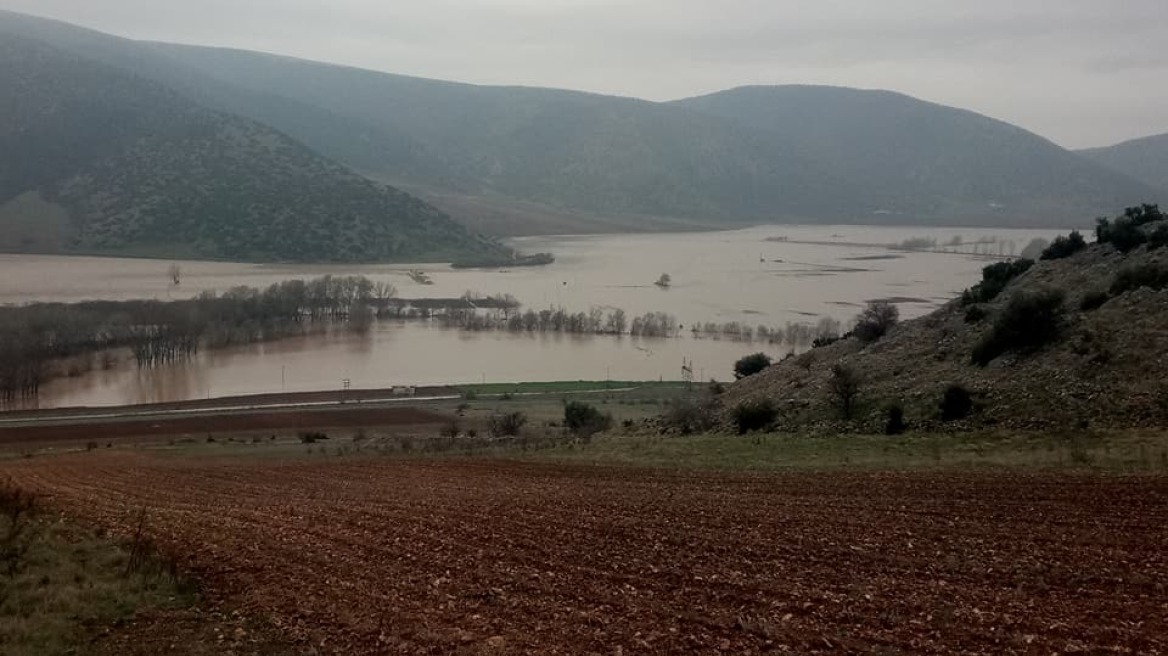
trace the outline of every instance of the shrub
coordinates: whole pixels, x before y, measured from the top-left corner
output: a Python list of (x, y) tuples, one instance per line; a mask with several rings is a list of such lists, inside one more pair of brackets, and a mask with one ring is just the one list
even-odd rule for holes
[(1168, 223), (1165, 223), (1158, 226), (1150, 233), (1148, 242), (1150, 250), (1154, 250), (1164, 246), (1168, 245)]
[(1024, 247), (1020, 254), (1021, 259), (1034, 260), (1040, 258), (1043, 252), (1049, 245), (1050, 241), (1040, 238), (1034, 238)]
[(886, 301), (871, 301), (857, 318), (854, 331), (855, 336), (865, 343), (875, 342), (885, 335), (899, 321), (899, 310), (895, 305)]
[(778, 416), (778, 410), (769, 399), (758, 399), (740, 403), (733, 409), (733, 419), (740, 435), (753, 431), (764, 430), (771, 428)]
[(818, 337), (815, 338), (812, 343), (812, 348), (820, 348), (829, 346), (845, 338), (837, 334), (831, 334)]
[[(3, 575), (11, 579), (26, 565), (26, 557), (32, 546), (30, 534), (33, 529), (31, 517), (36, 508), (37, 499), (34, 495), (18, 487), (10, 481), (0, 482), (0, 517), (3, 521), (0, 525), (0, 569)], [(2, 587), (0, 592), (7, 592)], [(4, 601), (1, 594), (0, 601)]]
[(523, 426), (527, 423), (528, 419), (524, 413), (516, 411), (508, 413), (494, 415), (489, 418), (488, 423), (488, 433), (494, 438), (518, 436)]
[(850, 420), (853, 416), (860, 389), (860, 380), (858, 374), (850, 367), (841, 364), (837, 364), (832, 367), (832, 372), (828, 382), (828, 389), (833, 403), (840, 411), (842, 417), (846, 420)]
[(726, 389), (725, 385), (715, 379), (711, 379), (709, 383), (708, 388), (710, 394), (715, 396), (720, 395), (725, 392)]
[(904, 408), (898, 403), (893, 403), (887, 409), (887, 419), (885, 427), (885, 435), (899, 435), (903, 433), (907, 430), (907, 424), (904, 419)]
[(712, 397), (695, 399), (691, 398), (678, 398), (670, 401), (662, 418), (666, 425), (684, 435), (704, 432), (713, 428), (716, 424), (717, 409)]
[(761, 352), (746, 356), (738, 360), (734, 366), (734, 375), (736, 379), (741, 379), (758, 373), (764, 370), (772, 364), (772, 359), (764, 353)]
[(972, 397), (968, 390), (959, 384), (952, 384), (944, 391), (940, 404), (940, 416), (943, 421), (954, 421), (963, 419), (970, 415), (974, 406)]
[(1157, 291), (1168, 287), (1168, 267), (1152, 263), (1139, 265), (1125, 268), (1118, 273), (1111, 287), (1111, 295), (1116, 296), (1143, 287), (1148, 287)]
[(1054, 260), (1067, 258), (1086, 248), (1087, 244), (1080, 232), (1076, 231), (1072, 231), (1067, 237), (1059, 236), (1041, 253), (1041, 260)]
[(1119, 219), (1112, 224), (1107, 234), (1107, 243), (1111, 244), (1121, 252), (1126, 253), (1147, 242), (1148, 238), (1142, 229), (1129, 220)]
[(972, 356), (972, 362), (984, 367), (999, 356), (1009, 351), (1033, 351), (1056, 339), (1061, 329), (1065, 312), (1064, 295), (1060, 290), (1045, 290), (1040, 292), (1015, 294), (1001, 313), (990, 330), (975, 347)]
[(988, 314), (983, 305), (969, 305), (965, 312), (964, 319), (965, 323), (978, 323), (985, 319)]
[(325, 433), (316, 431), (314, 432), (302, 432), (299, 436), (301, 442), (305, 444), (313, 444), (319, 441), (325, 441), (329, 439), (329, 436)]
[(994, 263), (983, 268), (982, 281), (964, 292), (962, 296), (962, 304), (967, 306), (972, 304), (989, 302), (995, 299), (1013, 279), (1029, 270), (1034, 264), (1033, 260), (1027, 259), (1020, 259), (1011, 261)]
[(611, 427), (613, 421), (611, 415), (603, 414), (593, 406), (583, 402), (572, 401), (565, 404), (564, 419), (564, 425), (572, 435), (584, 438), (588, 438)]
[(1098, 290), (1086, 292), (1080, 302), (1080, 310), (1084, 312), (1092, 311), (1099, 308), (1109, 300), (1110, 296), (1106, 291)]

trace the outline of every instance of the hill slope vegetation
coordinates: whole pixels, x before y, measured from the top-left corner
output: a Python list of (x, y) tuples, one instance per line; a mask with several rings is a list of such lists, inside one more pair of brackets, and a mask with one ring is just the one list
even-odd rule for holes
[(1087, 160), (1019, 128), (974, 114), (884, 92), (802, 87), (742, 89), (670, 104), (558, 90), (467, 85), (400, 76), (244, 51), (136, 42), (25, 16), (0, 13), (0, 24), (150, 79), (216, 110), (237, 114), (275, 128), (363, 174), (415, 192), (438, 204), (500, 223), (499, 215), (525, 216), (536, 225), (544, 214), (583, 225), (591, 217), (622, 217), (627, 228), (660, 225), (663, 217), (705, 226), (778, 221), (1059, 225), (1088, 220), (1118, 205), (1158, 198), (1152, 187)]
[[(1168, 369), (1168, 220), (1161, 217), (1136, 228), (1150, 238), (1144, 245), (1115, 239), (1116, 229), (1104, 230), (1114, 242), (1048, 249), (1047, 258), (1029, 265), (988, 268), (985, 282), (929, 315), (897, 325), (879, 340), (866, 344), (854, 336), (785, 360), (731, 386), (719, 400), (728, 418), (739, 405), (767, 402), (777, 410), (777, 427), (790, 430), (882, 432), (888, 425), (891, 407), (900, 407), (909, 429), (940, 430), (986, 426), (1033, 429), (1071, 429), (1084, 426), (1159, 426), (1168, 418), (1168, 382), (1154, 373)], [(840, 406), (840, 373), (846, 374), (855, 392), (853, 417), (846, 420)]]
[(0, 85), (11, 91), (0, 96), (0, 244), (5, 250), (198, 257), (256, 261), (378, 261), (494, 254), (502, 249), (470, 235), (441, 212), (406, 194), (375, 184), (320, 156), (279, 132), (253, 121), (203, 108), (173, 91), (121, 71), (61, 51), (34, 40), (8, 34), (0, 42)]

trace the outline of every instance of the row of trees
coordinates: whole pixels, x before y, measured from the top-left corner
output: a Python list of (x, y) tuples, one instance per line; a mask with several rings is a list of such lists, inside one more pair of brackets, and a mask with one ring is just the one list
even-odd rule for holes
[(694, 337), (701, 338), (723, 339), (750, 343), (757, 342), (772, 344), (787, 344), (804, 346), (820, 339), (839, 336), (842, 324), (839, 320), (824, 316), (814, 325), (803, 323), (788, 322), (785, 328), (760, 325), (755, 328), (738, 322), (731, 322), (720, 324), (709, 322), (693, 325), (691, 331)]
[(220, 347), (265, 341), (344, 325), (356, 328), (366, 326), (373, 306), (386, 303), (395, 293), (391, 286), (377, 284), (361, 277), (325, 277), (308, 281), (296, 280), (279, 283), (262, 290), (249, 287), (235, 287), (223, 294), (205, 293), (193, 299), (176, 301), (102, 301), (67, 304), (40, 304), (0, 308), (0, 401), (36, 396), (42, 383), (52, 375), (52, 363), (114, 349), (129, 349), (140, 368), (189, 359), (202, 347)]

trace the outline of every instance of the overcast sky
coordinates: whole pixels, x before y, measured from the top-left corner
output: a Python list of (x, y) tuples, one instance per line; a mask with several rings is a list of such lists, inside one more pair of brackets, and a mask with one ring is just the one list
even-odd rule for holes
[(57, 18), (131, 38), (245, 48), (419, 76), (478, 83), (551, 86), (663, 100), (690, 96), (745, 84), (815, 83), (898, 90), (931, 101), (964, 107), (1021, 125), (1068, 147), (1104, 145), (1129, 138), (1168, 131), (1168, 0), (555, 0), (0, 0), (0, 8)]

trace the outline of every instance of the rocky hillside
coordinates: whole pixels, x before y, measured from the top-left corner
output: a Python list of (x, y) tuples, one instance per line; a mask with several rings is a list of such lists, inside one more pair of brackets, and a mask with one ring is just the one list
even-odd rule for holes
[(0, 142), (0, 249), (12, 252), (58, 252), (231, 259), (249, 261), (349, 261), (430, 260), (498, 255), (503, 249), (471, 235), (440, 211), (405, 193), (369, 181), (263, 124), (205, 108), (169, 89), (104, 64), (53, 48), (39, 41), (8, 34), (0, 44)]
[[(785, 360), (733, 385), (719, 398), (727, 423), (739, 405), (767, 401), (779, 409), (777, 428), (818, 432), (849, 431), (884, 432), (892, 405), (902, 406), (909, 429), (944, 430), (983, 427), (1053, 429), (1085, 426), (1161, 426), (1168, 418), (1168, 246), (1168, 219), (1136, 210), (1136, 220), (1121, 219), (1105, 228), (1103, 238), (1116, 243), (1092, 243), (1066, 258), (1041, 260), (1009, 282), (994, 298), (988, 283), (925, 317), (900, 323), (879, 339), (866, 345), (854, 336)], [(946, 389), (956, 384), (969, 392), (973, 403), (968, 416), (942, 421), (940, 405)], [(845, 420), (831, 384), (841, 373), (854, 375), (859, 393), (853, 419)]]

